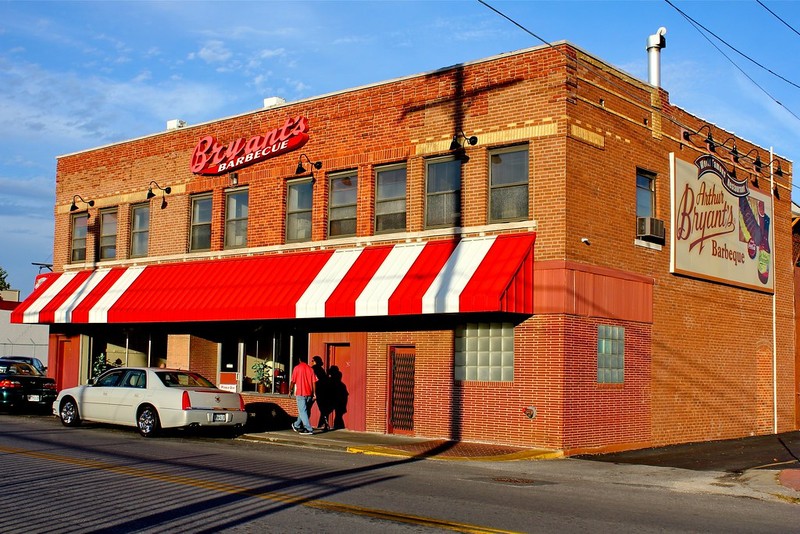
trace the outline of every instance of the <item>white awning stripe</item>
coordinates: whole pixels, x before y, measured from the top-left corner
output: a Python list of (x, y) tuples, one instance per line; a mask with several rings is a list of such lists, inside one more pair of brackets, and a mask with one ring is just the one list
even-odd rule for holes
[(110, 271), (110, 269), (101, 269), (92, 273), (81, 285), (55, 312), (54, 317), (54, 323), (70, 323), (72, 318), (72, 311), (79, 305)]
[(23, 323), (39, 323), (39, 314), (49, 302), (57, 296), (61, 291), (78, 273), (76, 272), (62, 273), (48, 289), (38, 297), (24, 313), (23, 318)]
[(482, 239), (462, 240), (458, 245), (435, 279), (422, 299), (422, 313), (454, 313), (459, 312), (459, 297), (492, 246), (497, 237), (489, 237)]
[(361, 254), (363, 248), (356, 249), (344, 249), (335, 251), (297, 302), (296, 307), (296, 318), (318, 318), (325, 317), (325, 303)]
[(355, 302), (355, 316), (379, 316), (388, 315), (389, 300), (425, 247), (425, 243), (416, 243), (407, 245), (395, 245)]
[(129, 267), (103, 296), (102, 296), (89, 312), (88, 323), (107, 323), (109, 310), (138, 277), (146, 267), (145, 266)]

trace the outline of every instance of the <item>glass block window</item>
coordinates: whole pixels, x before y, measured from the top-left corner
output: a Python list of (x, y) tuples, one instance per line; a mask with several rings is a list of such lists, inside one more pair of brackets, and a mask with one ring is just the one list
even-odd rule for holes
[(380, 233), (394, 231), (406, 231), (406, 165), (393, 166), (376, 169), (375, 227), (375, 232)]
[(489, 222), (497, 222), (526, 219), (528, 215), (528, 151), (527, 146), (501, 149), (492, 151), (489, 156), (490, 193), (489, 200)]
[(439, 159), (426, 162), (426, 227), (460, 226), (461, 222), (461, 161), (456, 159)]
[(208, 195), (196, 196), (192, 198), (191, 229), (190, 230), (190, 251), (210, 250), (211, 246), (211, 225), (212, 203), (212, 195)]
[(624, 327), (616, 326), (598, 325), (598, 354), (597, 377), (598, 383), (624, 383), (624, 337), (625, 331)]
[(104, 211), (100, 212), (100, 227), (99, 250), (99, 261), (116, 259), (117, 223), (118, 219), (117, 210)]
[(357, 193), (358, 174), (354, 171), (343, 174), (335, 175), (330, 178), (329, 227), (328, 237), (356, 235)]
[(287, 196), (286, 235), (286, 242), (307, 241), (311, 239), (312, 233), (312, 216), (313, 184), (312, 180), (303, 180), (288, 183)]
[(247, 246), (247, 236), (249, 212), (249, 192), (246, 188), (227, 192), (226, 197), (225, 247), (226, 248), (240, 248)]
[(149, 236), (149, 224), (150, 208), (149, 204), (144, 204), (133, 206), (131, 210), (131, 246), (130, 257), (143, 257), (148, 254)]
[(514, 381), (514, 329), (512, 323), (468, 323), (457, 328), (455, 335), (455, 346), (454, 379), (460, 381)]
[(654, 217), (655, 207), (655, 176), (651, 173), (638, 169), (637, 168), (636, 187), (636, 201), (637, 217)]
[(71, 262), (76, 262), (85, 261), (86, 257), (86, 247), (88, 224), (88, 214), (86, 213), (72, 215)]

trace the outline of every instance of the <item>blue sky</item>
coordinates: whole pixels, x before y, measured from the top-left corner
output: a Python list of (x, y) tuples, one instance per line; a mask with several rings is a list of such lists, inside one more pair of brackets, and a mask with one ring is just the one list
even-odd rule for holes
[[(278, 95), (289, 101), (436, 69), (543, 43), (476, 1), (358, 2), (327, 1), (237, 2), (45, 2), (0, 0), (0, 227), (0, 261), (13, 288), (29, 295), (37, 269), (31, 262), (51, 262), (56, 156), (165, 130), (166, 120), (179, 118), (193, 124), (259, 109), (265, 97)], [(761, 0), (790, 26), (785, 25), (755, 0), (703, 2), (671, 0), (674, 5), (740, 51), (793, 83), (787, 83), (755, 66), (712, 37), (707, 37), (745, 72), (740, 71), (667, 1), (537, 1), (515, 2), (485, 0), (548, 43), (565, 40), (643, 80), (647, 78), (646, 39), (661, 26), (667, 27), (667, 46), (662, 55), (662, 82), (673, 104), (794, 161), (800, 148), (800, 90), (800, 41), (800, 2)]]

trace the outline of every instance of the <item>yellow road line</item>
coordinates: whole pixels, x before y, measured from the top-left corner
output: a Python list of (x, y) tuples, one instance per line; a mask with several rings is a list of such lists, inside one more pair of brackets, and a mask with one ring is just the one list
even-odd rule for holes
[(67, 457), (50, 453), (0, 446), (0, 453), (10, 454), (43, 460), (56, 462), (146, 479), (250, 497), (279, 503), (299, 505), (320, 510), (360, 516), (452, 531), (479, 534), (512, 534), (516, 531), (505, 530), (395, 512), (297, 496), (279, 492), (260, 492), (241, 486), (190, 477), (165, 474), (134, 467), (124, 466), (93, 460)]

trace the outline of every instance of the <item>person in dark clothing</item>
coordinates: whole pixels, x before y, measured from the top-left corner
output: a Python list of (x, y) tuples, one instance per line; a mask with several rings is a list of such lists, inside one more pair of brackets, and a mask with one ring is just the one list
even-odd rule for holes
[(327, 387), (328, 377), (323, 364), (322, 358), (317, 355), (312, 358), (313, 363), (312, 368), (317, 379), (316, 386), (316, 400), (320, 416), (316, 429), (331, 430), (328, 421), (328, 416), (332, 410), (330, 399), (329, 390)]
[(346, 428), (344, 415), (347, 411), (347, 406), (349, 393), (346, 386), (342, 380), (342, 374), (338, 366), (333, 365), (328, 369), (328, 380), (327, 384), (329, 404), (330, 408), (329, 415), (335, 411), (335, 415), (332, 427), (334, 429), (342, 429)]

